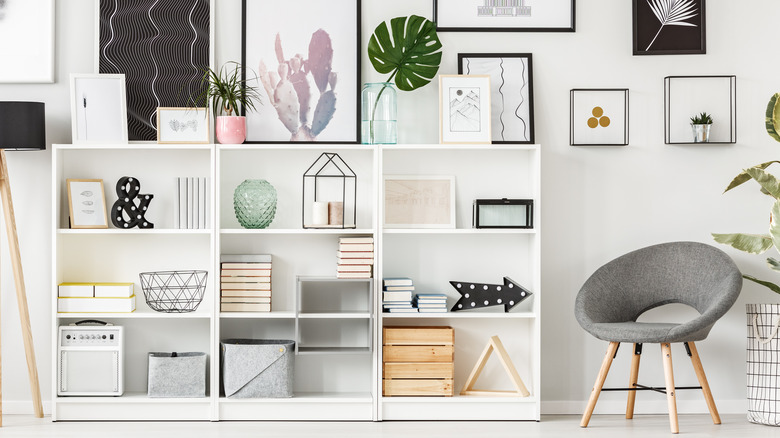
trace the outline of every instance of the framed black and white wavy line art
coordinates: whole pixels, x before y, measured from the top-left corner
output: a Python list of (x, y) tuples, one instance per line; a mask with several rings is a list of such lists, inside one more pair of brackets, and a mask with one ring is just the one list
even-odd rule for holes
[(532, 55), (528, 53), (506, 54), (463, 53), (458, 55), (458, 73), (465, 75), (488, 75), (490, 79), (492, 120), (491, 121), (492, 143), (496, 144), (515, 143), (522, 143), (529, 144), (534, 143), (533, 77), (532, 70)]
[(633, 0), (633, 55), (642, 55), (706, 54), (705, 0)]
[(156, 113), (158, 107), (176, 107), (191, 106), (204, 89), (201, 82), (205, 70), (211, 63), (211, 16), (213, 12), (213, 0), (98, 0), (99, 35), (96, 59), (98, 73), (120, 73), (126, 75), (128, 127), (129, 141), (157, 141)]
[(255, 111), (241, 111), (246, 117), (247, 143), (358, 143), (360, 139), (360, 109), (361, 5), (361, 0), (299, 0), (281, 5), (277, 0), (243, 0), (242, 33), (242, 63), (247, 84), (258, 88), (262, 105), (257, 105)]

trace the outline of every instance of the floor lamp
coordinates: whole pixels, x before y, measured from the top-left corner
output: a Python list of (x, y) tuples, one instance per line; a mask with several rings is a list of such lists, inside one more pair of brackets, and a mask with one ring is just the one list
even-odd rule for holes
[[(38, 375), (26, 294), (13, 206), (5, 150), (46, 150), (45, 133), (45, 117), (44, 102), (0, 102), (0, 201), (3, 210), (16, 289), (17, 301), (21, 325), (35, 415), (39, 418), (43, 417), (43, 413)], [(2, 375), (0, 371), (0, 426), (2, 426)]]

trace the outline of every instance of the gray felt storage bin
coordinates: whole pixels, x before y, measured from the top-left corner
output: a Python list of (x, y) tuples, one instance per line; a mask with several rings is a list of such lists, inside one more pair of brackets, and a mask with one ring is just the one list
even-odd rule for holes
[(172, 353), (150, 352), (149, 356), (148, 381), (148, 397), (168, 397), (193, 398), (206, 396), (206, 379), (207, 357), (206, 353), (198, 352)]
[(294, 352), (294, 340), (230, 339), (221, 341), (222, 363), (222, 376), (225, 395), (230, 398), (274, 398), (293, 397)]

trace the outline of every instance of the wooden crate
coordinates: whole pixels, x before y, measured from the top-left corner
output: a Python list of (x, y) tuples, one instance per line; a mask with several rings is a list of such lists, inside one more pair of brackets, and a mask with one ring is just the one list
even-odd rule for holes
[(426, 327), (400, 327), (388, 326), (383, 328), (384, 345), (454, 345), (454, 329), (448, 326)]
[(450, 327), (383, 327), (383, 396), (452, 396), (454, 392), (454, 330)]
[(454, 379), (454, 366), (452, 362), (446, 363), (389, 363), (385, 362), (383, 366), (383, 379)]
[(407, 379), (387, 379), (383, 381), (383, 396), (453, 396), (453, 379), (419, 379), (415, 380)]

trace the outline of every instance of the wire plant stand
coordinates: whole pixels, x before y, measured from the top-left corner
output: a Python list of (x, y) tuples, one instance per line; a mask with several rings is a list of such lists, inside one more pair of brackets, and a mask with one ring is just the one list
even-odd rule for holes
[(168, 271), (146, 272), (139, 274), (141, 285), (147, 305), (155, 311), (170, 313), (183, 313), (196, 311), (203, 298), (207, 279), (207, 270), (183, 270), (181, 271)]

